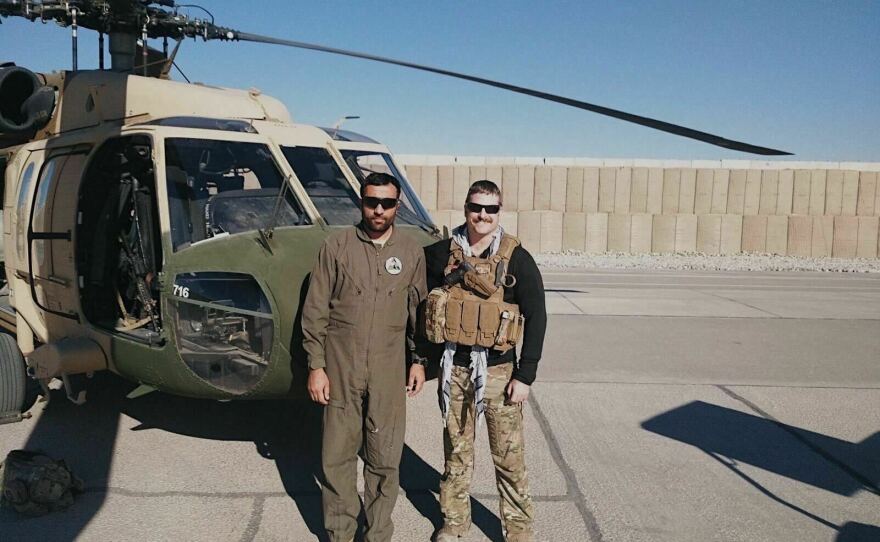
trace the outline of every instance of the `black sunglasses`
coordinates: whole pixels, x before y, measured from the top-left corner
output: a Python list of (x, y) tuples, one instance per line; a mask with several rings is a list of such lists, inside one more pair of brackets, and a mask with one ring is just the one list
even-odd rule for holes
[(368, 196), (364, 196), (362, 200), (364, 206), (371, 209), (374, 209), (380, 205), (385, 209), (389, 209), (393, 208), (397, 206), (399, 200), (396, 198), (380, 198)]
[(493, 205), (483, 205), (471, 202), (467, 202), (465, 206), (468, 211), (473, 213), (478, 214), (483, 210), (485, 210), (487, 214), (493, 215), (499, 213), (501, 206), (497, 204)]

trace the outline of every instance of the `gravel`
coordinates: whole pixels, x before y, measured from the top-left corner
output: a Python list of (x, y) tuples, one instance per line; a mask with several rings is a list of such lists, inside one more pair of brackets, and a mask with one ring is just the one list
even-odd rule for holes
[(607, 269), (651, 269), (684, 270), (751, 271), (805, 271), (861, 273), (880, 273), (880, 259), (811, 258), (757, 253), (729, 255), (710, 255), (698, 253), (652, 254), (605, 253), (591, 254), (575, 251), (566, 251), (561, 253), (544, 253), (535, 255), (535, 259), (540, 267), (548, 269), (590, 268)]

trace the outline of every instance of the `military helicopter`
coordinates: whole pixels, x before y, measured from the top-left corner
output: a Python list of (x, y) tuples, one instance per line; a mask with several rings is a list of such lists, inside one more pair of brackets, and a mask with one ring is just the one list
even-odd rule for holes
[[(470, 81), (574, 107), (735, 150), (764, 155), (789, 153), (730, 140), (673, 124), (506, 83), (374, 55), (241, 32), (181, 13), (172, 1), (96, 0), (35, 2), (0, 0), (0, 16), (55, 22), (71, 30), (73, 69), (42, 75), (10, 63), (0, 65), (0, 178), (4, 178), (3, 251), (5, 275), (0, 302), (0, 397), (0, 421), (21, 421), (40, 389), (48, 397), (48, 382), (60, 379), (70, 400), (80, 404), (86, 399), (80, 376), (108, 370), (141, 385), (131, 397), (157, 390), (183, 396), (214, 399), (264, 399), (290, 396), (297, 356), (298, 305), (320, 243), (334, 229), (359, 221), (359, 187), (367, 174), (378, 170), (396, 176), (403, 188), (398, 223), (427, 242), (442, 237), (386, 145), (351, 131), (295, 124), (282, 103), (255, 90), (246, 91), (173, 81), (168, 76), (183, 38), (255, 42), (287, 46), (381, 62)], [(77, 31), (82, 28), (100, 32), (99, 70), (77, 70)], [(104, 65), (104, 34), (109, 40), (110, 67)], [(162, 51), (149, 48), (149, 39), (163, 39)]]

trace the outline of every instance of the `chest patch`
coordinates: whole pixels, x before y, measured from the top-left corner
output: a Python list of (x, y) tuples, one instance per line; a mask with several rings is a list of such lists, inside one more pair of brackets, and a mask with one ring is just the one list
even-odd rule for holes
[(385, 264), (385, 268), (388, 273), (392, 275), (397, 275), (401, 273), (402, 269), (402, 263), (400, 259), (392, 256), (386, 260)]

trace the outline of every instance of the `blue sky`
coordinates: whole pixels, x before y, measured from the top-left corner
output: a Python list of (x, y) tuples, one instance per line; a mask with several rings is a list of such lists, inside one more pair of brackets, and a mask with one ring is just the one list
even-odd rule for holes
[[(388, 56), (505, 81), (675, 123), (746, 142), (791, 151), (797, 160), (880, 161), (880, 2), (868, 0), (830, 1), (501, 2), (343, 1), (310, 2), (202, 0), (219, 24), (245, 31)], [(330, 126), (341, 115), (360, 115), (345, 126), (385, 142), (397, 153), (470, 155), (714, 159), (758, 159), (751, 155), (728, 151), (571, 108), (470, 83), (366, 61), (267, 45), (186, 41), (177, 62), (191, 80), (242, 88), (256, 87), (284, 101), (297, 121)], [(40, 71), (70, 67), (69, 31), (55, 26), (6, 18), (0, 26), (0, 58)], [(83, 31), (80, 42), (80, 68), (97, 65), (95, 32)]]

